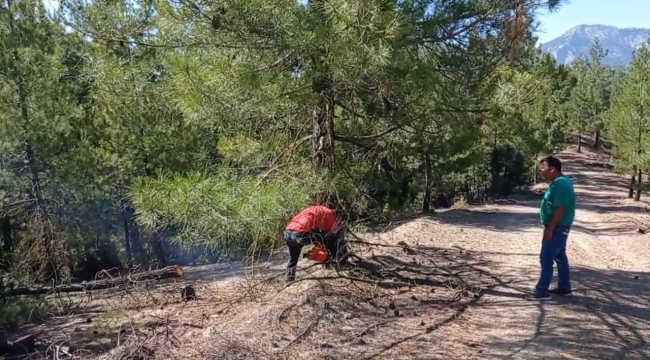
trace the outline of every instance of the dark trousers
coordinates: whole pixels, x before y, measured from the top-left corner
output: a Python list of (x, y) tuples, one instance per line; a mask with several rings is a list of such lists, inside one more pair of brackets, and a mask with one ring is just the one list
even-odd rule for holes
[(330, 256), (331, 257), (335, 257), (338, 252), (338, 239), (331, 234), (319, 231), (300, 232), (291, 230), (285, 230), (284, 238), (290, 257), (287, 269), (287, 279), (291, 281), (295, 280), (295, 276), (297, 264), (304, 246), (314, 243), (321, 243), (327, 250)]

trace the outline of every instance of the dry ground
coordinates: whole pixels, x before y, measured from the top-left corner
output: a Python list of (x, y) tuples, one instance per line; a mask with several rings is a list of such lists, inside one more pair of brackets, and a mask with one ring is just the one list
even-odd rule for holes
[[(539, 271), (538, 253), (542, 231), (538, 223), (537, 208), (539, 197), (523, 196), (486, 206), (444, 211), (434, 216), (404, 221), (376, 234), (367, 234), (363, 240), (381, 245), (356, 247), (365, 260), (363, 274), (353, 270), (343, 274), (312, 268), (301, 272), (302, 279), (287, 289), (282, 282), (268, 278), (284, 266), (280, 260), (269, 261), (252, 275), (244, 265), (192, 267), (182, 284), (194, 283), (200, 299), (185, 303), (178, 300), (178, 284), (152, 287), (147, 291), (113, 292), (72, 297), (66, 302), (80, 305), (71, 313), (29, 330), (48, 342), (56, 339), (72, 351), (83, 348), (105, 352), (100, 358), (161, 359), (565, 359), (650, 359), (650, 238), (636, 231), (645, 224), (644, 204), (633, 204), (625, 199), (625, 180), (610, 172), (596, 153), (577, 154), (571, 148), (561, 154), (568, 175), (574, 178), (579, 202), (576, 223), (570, 235), (569, 252), (576, 297), (542, 303), (527, 301), (523, 297), (534, 285)], [(92, 353), (77, 350), (78, 358), (90, 358)]]

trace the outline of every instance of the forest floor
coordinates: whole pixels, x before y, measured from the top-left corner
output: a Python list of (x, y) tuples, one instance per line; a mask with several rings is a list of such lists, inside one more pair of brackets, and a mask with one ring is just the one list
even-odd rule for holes
[[(314, 267), (299, 272), (299, 280), (290, 287), (272, 276), (284, 269), (284, 253), (273, 256), (271, 261), (256, 268), (257, 276), (242, 264), (190, 267), (181, 282), (152, 286), (145, 290), (113, 291), (59, 298), (72, 311), (26, 330), (43, 339), (70, 347), (84, 358), (91, 357), (81, 351), (106, 351), (100, 359), (192, 358), (199, 359), (603, 359), (650, 359), (650, 236), (638, 232), (650, 224), (643, 202), (635, 204), (626, 199), (626, 180), (609, 171), (606, 157), (586, 148), (580, 155), (571, 147), (560, 154), (567, 174), (574, 179), (579, 201), (575, 224), (570, 234), (568, 248), (575, 296), (541, 303), (523, 299), (535, 285), (539, 271), (538, 256), (542, 232), (537, 214), (540, 197), (532, 192), (488, 205), (443, 211), (431, 216), (407, 220), (361, 238), (376, 245), (356, 246), (357, 253), (376, 271), (360, 275), (352, 270), (342, 274)], [(179, 301), (178, 288), (193, 283), (199, 299), (187, 302)]]

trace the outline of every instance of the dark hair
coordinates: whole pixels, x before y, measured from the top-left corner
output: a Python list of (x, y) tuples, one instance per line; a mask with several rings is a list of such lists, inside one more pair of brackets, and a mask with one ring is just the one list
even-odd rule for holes
[(556, 168), (555, 169), (559, 172), (563, 171), (562, 170), (562, 165), (561, 161), (557, 158), (552, 156), (549, 156), (544, 158), (541, 162), (541, 163), (545, 163), (550, 167)]

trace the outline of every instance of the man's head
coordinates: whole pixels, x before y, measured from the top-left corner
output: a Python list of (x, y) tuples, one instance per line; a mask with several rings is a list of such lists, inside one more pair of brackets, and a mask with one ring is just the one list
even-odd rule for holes
[(547, 180), (551, 181), (558, 177), (558, 176), (562, 175), (562, 165), (560, 160), (553, 156), (550, 156), (543, 158), (540, 164), (540, 172), (543, 177)]

